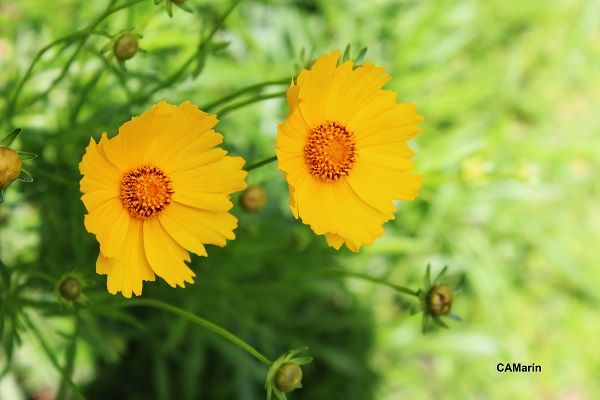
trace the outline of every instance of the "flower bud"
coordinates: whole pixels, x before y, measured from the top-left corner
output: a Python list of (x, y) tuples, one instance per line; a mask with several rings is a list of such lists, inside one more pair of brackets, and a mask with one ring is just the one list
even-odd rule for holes
[(9, 148), (4, 147), (0, 147), (0, 190), (2, 190), (9, 186), (12, 182), (18, 178), (21, 172), (22, 162), (17, 152)]
[(248, 212), (253, 213), (260, 211), (264, 206), (266, 202), (266, 196), (265, 192), (263, 188), (259, 186), (251, 186), (244, 190), (240, 198), (240, 204), (244, 210)]
[(138, 51), (138, 39), (136, 35), (132, 34), (125, 34), (116, 41), (114, 47), (114, 53), (118, 60), (123, 61), (131, 59)]
[(275, 386), (280, 392), (287, 393), (292, 391), (298, 387), (301, 381), (302, 377), (302, 370), (297, 364), (293, 363), (285, 363), (278, 369), (277, 374), (275, 378)]
[(82, 285), (80, 281), (76, 278), (71, 276), (66, 278), (60, 283), (59, 288), (60, 295), (67, 300), (73, 301), (77, 300), (80, 296), (82, 291)]
[(436, 285), (431, 288), (428, 295), (428, 307), (432, 315), (440, 316), (441, 315), (446, 315), (450, 312), (452, 304), (453, 298), (453, 294), (451, 290), (448, 286), (444, 285)]

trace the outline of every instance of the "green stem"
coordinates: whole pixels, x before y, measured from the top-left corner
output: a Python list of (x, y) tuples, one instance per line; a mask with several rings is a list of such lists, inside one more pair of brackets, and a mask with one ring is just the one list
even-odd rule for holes
[(188, 320), (213, 332), (230, 341), (239, 347), (243, 349), (252, 355), (268, 367), (272, 366), (272, 362), (251, 346), (241, 339), (217, 325), (211, 322), (179, 308), (157, 300), (149, 299), (132, 299), (125, 302), (111, 305), (111, 307), (121, 307), (144, 306), (152, 307), (176, 314)]
[(42, 176), (51, 180), (55, 182), (69, 187), (74, 187), (72, 188), (78, 187), (78, 183), (75, 181), (71, 181), (62, 177), (55, 173), (49, 172), (46, 170), (37, 166), (27, 165), (27, 169), (33, 173), (34, 177), (37, 175)]
[(279, 92), (275, 93), (256, 96), (250, 99), (246, 100), (224, 107), (215, 113), (219, 118), (228, 113), (232, 111), (243, 107), (253, 103), (269, 99), (282, 97), (286, 97), (286, 91), (282, 91), (284, 92)]
[(354, 278), (369, 281), (373, 283), (384, 285), (389, 287), (399, 292), (417, 297), (418, 297), (418, 292), (414, 291), (403, 286), (397, 285), (390, 282), (384, 279), (374, 277), (365, 274), (352, 272), (344, 270), (334, 269), (323, 269), (315, 271), (315, 275), (324, 275), (346, 277)]
[(276, 156), (269, 158), (259, 162), (251, 165), (243, 169), (246, 171), (249, 171), (260, 167), (264, 165), (268, 164), (272, 162), (277, 161), (277, 156)]
[(79, 45), (63, 69), (59, 77), (53, 81), (51, 87), (57, 84), (66, 74), (70, 66), (89, 35), (94, 34), (99, 34), (106, 37), (106, 34), (95, 29), (102, 21), (114, 13), (122, 9), (148, 0), (133, 0), (112, 9), (115, 0), (111, 0), (105, 11), (100, 16), (97, 20), (93, 22), (86, 28), (82, 30), (57, 39), (44, 47), (37, 52), (27, 70), (19, 82), (13, 94), (8, 103), (5, 114), (6, 119), (9, 120), (14, 110), (16, 103), (24, 85), (30, 78), (34, 68), (44, 54), (53, 47), (61, 43), (71, 41), (75, 39), (80, 39)]
[(203, 106), (199, 109), (205, 110), (209, 110), (216, 107), (228, 102), (240, 96), (250, 92), (258, 91), (263, 88), (270, 86), (275, 85), (289, 84), (289, 79), (283, 80), (277, 80), (264, 82), (252, 85), (233, 93), (213, 102)]
[(133, 99), (132, 103), (136, 104), (143, 103), (160, 90), (170, 86), (183, 75), (188, 68), (193, 62), (204, 50), (206, 44), (209, 43), (218, 30), (222, 27), (226, 19), (231, 13), (243, 0), (235, 0), (226, 12), (222, 15), (220, 19), (208, 36), (202, 39), (198, 47), (198, 51), (193, 54), (172, 74), (164, 80), (156, 85), (142, 96)]
[(52, 285), (56, 284), (56, 279), (51, 276), (41, 272), (37, 271), (31, 271), (29, 272), (24, 272), (23, 276), (24, 275), (30, 278), (39, 278), (44, 280)]
[(268, 290), (275, 287), (295, 283), (301, 280), (309, 279), (321, 276), (326, 276), (348, 278), (352, 278), (364, 280), (377, 284), (385, 285), (401, 293), (417, 297), (418, 298), (418, 292), (402, 286), (394, 284), (384, 279), (378, 278), (365, 274), (352, 272), (340, 269), (326, 268), (324, 269), (320, 269), (297, 275), (285, 280), (281, 280), (275, 283), (271, 283), (266, 285), (259, 285), (253, 284), (252, 286), (245, 288), (237, 287), (236, 291), (242, 291), (251, 292)]
[[(66, 350), (66, 361), (64, 369), (65, 371), (65, 376), (70, 379), (73, 373), (76, 352), (77, 342), (77, 338), (79, 334), (79, 319), (75, 310), (74, 313), (74, 320), (75, 326), (72, 334), (70, 338), (69, 346)], [(63, 399), (67, 397), (67, 389), (68, 383), (63, 377), (57, 394), (55, 399)]]
[(46, 354), (49, 360), (59, 373), (70, 389), (75, 398), (84, 400), (84, 397), (77, 386), (73, 382), (70, 377), (67, 373), (59, 364), (51, 350), (49, 346), (46, 342), (42, 336), (38, 331), (33, 325), (28, 316), (24, 313), (19, 313), (20, 318), (21, 320), (27, 328), (34, 336), (39, 343)]

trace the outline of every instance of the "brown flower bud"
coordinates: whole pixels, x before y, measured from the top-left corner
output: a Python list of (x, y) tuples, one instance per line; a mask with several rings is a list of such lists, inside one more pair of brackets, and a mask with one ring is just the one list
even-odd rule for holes
[(2, 190), (9, 186), (12, 182), (18, 178), (21, 172), (22, 162), (17, 152), (9, 148), (4, 147), (0, 147), (0, 190)]
[(428, 296), (428, 306), (431, 314), (440, 316), (441, 315), (445, 315), (449, 313), (451, 309), (453, 298), (453, 294), (451, 290), (448, 286), (444, 285), (436, 285), (430, 289)]
[(252, 186), (245, 189), (240, 198), (240, 204), (244, 210), (248, 212), (253, 213), (260, 211), (264, 206), (266, 202), (266, 196), (265, 192), (263, 188), (259, 186)]
[(283, 393), (287, 393), (292, 391), (298, 387), (301, 381), (302, 377), (302, 372), (301, 367), (294, 363), (284, 363), (279, 369), (275, 378), (275, 387)]
[(132, 34), (126, 34), (121, 37), (115, 42), (114, 49), (114, 53), (117, 58), (122, 61), (130, 59), (136, 54), (139, 48), (138, 45), (138, 39), (136, 35)]

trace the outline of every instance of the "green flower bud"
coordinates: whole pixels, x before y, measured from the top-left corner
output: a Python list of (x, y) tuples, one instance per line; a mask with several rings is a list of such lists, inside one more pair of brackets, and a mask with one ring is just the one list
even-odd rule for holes
[(251, 186), (244, 190), (240, 198), (240, 204), (244, 210), (248, 212), (253, 213), (260, 211), (264, 206), (266, 202), (266, 196), (265, 192), (263, 188), (259, 186)]
[(428, 294), (428, 307), (432, 315), (440, 316), (441, 315), (446, 315), (450, 312), (452, 304), (453, 298), (453, 294), (451, 290), (448, 286), (444, 285), (436, 285), (431, 288)]
[(297, 388), (300, 383), (302, 379), (302, 371), (298, 364), (292, 363), (284, 363), (278, 370), (275, 379), (275, 387), (280, 391), (284, 393), (290, 392)]
[(82, 284), (77, 278), (70, 276), (65, 279), (60, 283), (59, 288), (60, 295), (65, 299), (70, 301), (74, 301), (78, 299), (82, 292)]
[(138, 43), (138, 37), (133, 34), (125, 34), (116, 41), (113, 50), (115, 55), (118, 60), (123, 61), (131, 59), (137, 52), (139, 48)]
[(12, 182), (18, 178), (21, 172), (22, 162), (17, 152), (9, 148), (4, 147), (0, 147), (0, 190), (2, 190), (9, 186)]

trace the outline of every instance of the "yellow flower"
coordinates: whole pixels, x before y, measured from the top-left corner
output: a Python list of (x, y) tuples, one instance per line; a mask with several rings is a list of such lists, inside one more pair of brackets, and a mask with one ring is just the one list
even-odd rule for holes
[(351, 60), (337, 66), (340, 50), (320, 57), (310, 70), (303, 70), (286, 93), (290, 112), (286, 120), (279, 125), (276, 144), (279, 167), (284, 173), (290, 189), (290, 206), (294, 216), (310, 226), (316, 234), (325, 236), (329, 245), (338, 249), (344, 242), (350, 250), (357, 252), (361, 245), (371, 245), (375, 239), (384, 234), (383, 223), (394, 218), (395, 207), (392, 200), (411, 200), (417, 197), (421, 176), (410, 172), (415, 166), (409, 159), (414, 153), (405, 142), (422, 130), (416, 125), (424, 119), (415, 113), (416, 106), (409, 103), (395, 104), (396, 93), (380, 88), (391, 78), (370, 62), (354, 69)]
[(184, 282), (193, 283), (194, 273), (183, 261), (191, 261), (187, 250), (206, 257), (205, 244), (224, 246), (227, 239), (234, 239), (233, 229), (237, 228), (237, 219), (228, 212), (232, 206), (229, 194), (247, 188), (244, 179), (247, 173), (241, 169), (245, 161), (241, 158), (225, 156), (227, 152), (214, 146), (222, 143), (222, 136), (211, 129), (218, 123), (216, 117), (203, 112), (189, 102), (176, 106), (160, 102), (147, 112), (122, 125), (117, 136), (108, 140), (105, 132), (98, 144), (92, 139), (80, 164), (82, 200), (88, 212), (85, 218), (86, 230), (95, 234), (101, 248), (96, 267), (97, 274), (108, 274), (107, 285), (109, 293), (122, 292), (123, 296), (142, 295), (142, 281), (155, 281), (155, 274), (161, 277), (171, 286), (184, 286)]

